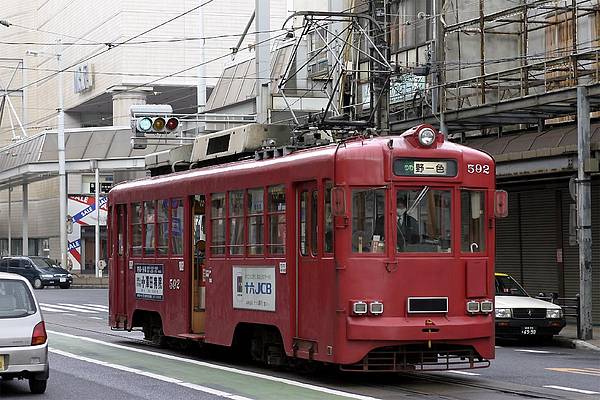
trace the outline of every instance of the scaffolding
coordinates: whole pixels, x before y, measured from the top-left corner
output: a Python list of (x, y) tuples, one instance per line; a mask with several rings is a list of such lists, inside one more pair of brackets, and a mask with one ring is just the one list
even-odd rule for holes
[[(392, 130), (401, 130), (419, 121), (430, 122), (452, 132), (475, 130), (486, 132), (491, 127), (496, 134), (508, 125), (535, 125), (542, 130), (545, 124), (565, 121), (577, 113), (575, 86), (584, 85), (590, 86), (590, 104), (594, 112), (600, 105), (597, 87), (600, 83), (600, 7), (595, 0), (532, 0), (496, 2), (480, 0), (432, 0), (440, 5), (440, 14), (441, 26), (441, 53), (432, 70), (438, 73), (439, 85), (430, 84), (410, 102), (403, 102), (393, 110)], [(440, 99), (438, 107), (432, 105), (431, 99), (437, 95)], [(461, 18), (475, 14), (474, 18)]]

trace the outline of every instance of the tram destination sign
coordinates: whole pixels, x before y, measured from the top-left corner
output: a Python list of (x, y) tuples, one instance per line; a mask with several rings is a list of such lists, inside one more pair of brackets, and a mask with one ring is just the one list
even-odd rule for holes
[(396, 158), (393, 165), (394, 174), (398, 176), (430, 176), (453, 177), (457, 176), (457, 164), (456, 160), (448, 159), (424, 159), (402, 158)]

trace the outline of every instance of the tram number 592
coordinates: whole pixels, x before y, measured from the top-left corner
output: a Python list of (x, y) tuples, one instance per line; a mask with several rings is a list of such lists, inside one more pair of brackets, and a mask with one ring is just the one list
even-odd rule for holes
[(174, 290), (178, 290), (180, 289), (181, 281), (180, 279), (169, 279), (169, 289)]
[(490, 173), (490, 166), (485, 164), (467, 164), (467, 172), (470, 174), (484, 174), (489, 175)]

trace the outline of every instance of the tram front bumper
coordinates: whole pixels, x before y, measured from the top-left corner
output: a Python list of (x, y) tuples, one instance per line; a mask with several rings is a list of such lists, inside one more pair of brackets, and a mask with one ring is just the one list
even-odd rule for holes
[(429, 317), (425, 316), (415, 317), (346, 317), (347, 340), (371, 340), (394, 341), (409, 341), (466, 340), (493, 337), (493, 322), (492, 315), (474, 317), (470, 316), (458, 317)]

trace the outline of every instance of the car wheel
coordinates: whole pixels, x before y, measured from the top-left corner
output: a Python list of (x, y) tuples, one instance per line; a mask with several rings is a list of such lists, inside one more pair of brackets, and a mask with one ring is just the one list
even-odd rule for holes
[(29, 378), (29, 383), (30, 391), (35, 394), (42, 394), (46, 391), (47, 383), (47, 379), (45, 379), (41, 380), (33, 378)]
[(42, 289), (43, 287), (43, 283), (40, 278), (35, 278), (33, 282), (33, 287), (36, 289)]
[(69, 289), (70, 287), (70, 283), (68, 283), (60, 285), (60, 288), (63, 289)]

